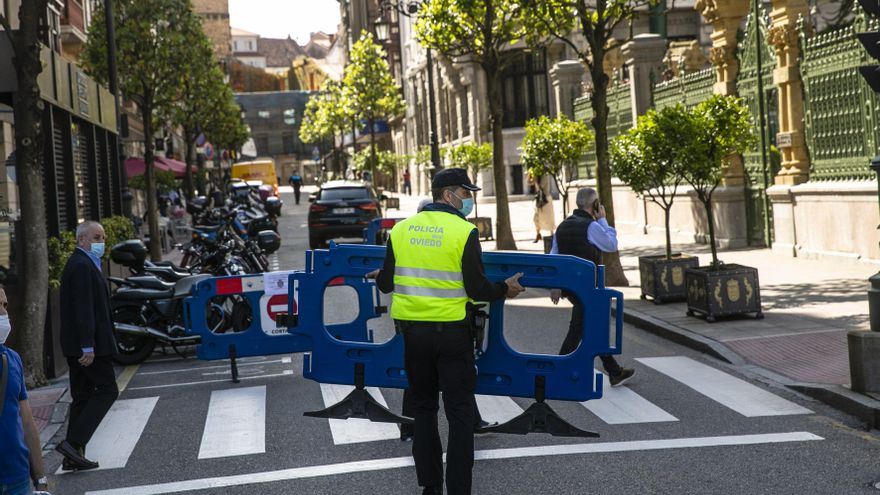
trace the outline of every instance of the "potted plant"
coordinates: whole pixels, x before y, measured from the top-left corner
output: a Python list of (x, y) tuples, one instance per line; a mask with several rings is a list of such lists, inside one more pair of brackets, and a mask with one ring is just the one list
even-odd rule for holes
[(759, 320), (762, 316), (757, 268), (722, 263), (718, 260), (715, 237), (712, 196), (722, 180), (725, 162), (733, 155), (742, 153), (754, 144), (755, 138), (752, 132), (752, 124), (748, 109), (738, 97), (714, 95), (694, 108), (693, 113), (697, 129), (692, 138), (693, 146), (698, 149), (704, 158), (691, 163), (685, 173), (685, 179), (693, 188), (697, 198), (705, 207), (712, 260), (711, 265), (687, 269), (684, 274), (687, 291), (688, 317), (698, 313), (705, 315), (707, 322), (713, 322), (719, 316), (753, 313)]
[[(491, 167), (493, 158), (492, 146), (488, 144), (465, 143), (445, 150), (445, 157), (451, 166), (466, 169), (475, 185), (480, 172)], [(467, 219), (477, 227), (480, 239), (493, 239), (491, 217), (480, 217), (478, 213), (477, 192), (474, 191), (474, 217)]]
[(688, 297), (684, 274), (686, 269), (700, 266), (698, 257), (672, 252), (670, 225), (670, 213), (679, 187), (684, 181), (685, 171), (693, 161), (701, 159), (699, 147), (691, 137), (697, 132), (695, 116), (680, 104), (659, 111), (651, 110), (639, 117), (636, 126), (612, 141), (610, 148), (612, 173), (631, 187), (639, 197), (648, 199), (663, 209), (666, 247), (664, 255), (648, 255), (639, 257), (639, 268), (643, 300), (650, 296), (655, 304), (672, 301), (683, 301)]

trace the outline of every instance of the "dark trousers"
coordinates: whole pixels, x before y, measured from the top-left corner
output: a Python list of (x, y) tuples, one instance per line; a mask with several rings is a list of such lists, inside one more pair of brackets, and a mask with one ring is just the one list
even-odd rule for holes
[(118, 396), (118, 390), (115, 378), (115, 374), (110, 356), (96, 357), (90, 366), (84, 367), (78, 363), (78, 358), (72, 357), (67, 357), (69, 367), (70, 387), (72, 402), (70, 408), (67, 440), (75, 446), (84, 448), (89, 441), (104, 417)]
[(411, 183), (410, 181), (406, 181), (404, 182), (403, 191), (404, 193), (411, 196), (412, 194), (412, 190)]
[(474, 392), (476, 377), (474, 358), (473, 340), (470, 330), (463, 325), (447, 325), (439, 331), (436, 324), (414, 324), (404, 330), (405, 354), (405, 365), (408, 377), (415, 424), (412, 452), (414, 457), (419, 485), (425, 487), (443, 485), (443, 450), (438, 428), (439, 392), (443, 392), (444, 409), (449, 425), (446, 478), (447, 493), (451, 495), (470, 494), (474, 451)]
[(296, 185), (293, 186), (295, 198), (295, 204), (300, 204), (300, 187), (302, 186)]
[[(414, 407), (412, 395), (409, 389), (404, 389), (402, 403), (402, 408), (401, 415), (408, 417), (414, 417)], [(474, 410), (474, 424), (475, 428), (480, 426), (482, 419), (478, 406), (475, 399), (473, 404)], [(407, 425), (401, 424), (400, 427), (401, 433), (406, 433), (413, 434), (413, 425)]]
[[(577, 297), (572, 292), (564, 291), (564, 295), (573, 305), (569, 328), (568, 332), (559, 351), (559, 355), (565, 355), (574, 352), (580, 344), (583, 330), (584, 307)], [(621, 373), (621, 368), (612, 355), (599, 355), (604, 369), (609, 376), (615, 376)]]

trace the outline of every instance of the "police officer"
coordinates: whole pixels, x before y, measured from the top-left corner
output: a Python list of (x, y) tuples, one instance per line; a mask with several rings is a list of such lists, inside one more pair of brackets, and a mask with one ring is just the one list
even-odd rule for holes
[[(605, 209), (599, 201), (597, 192), (591, 188), (582, 188), (576, 193), (576, 210), (558, 226), (554, 237), (550, 254), (562, 254), (573, 255), (591, 261), (597, 265), (601, 264), (601, 252), (616, 252), (618, 247), (615, 229), (607, 224)], [(570, 292), (554, 288), (551, 292), (551, 299), (555, 305), (563, 295), (573, 304), (569, 330), (561, 348), (559, 354), (564, 355), (571, 353), (578, 347), (581, 341), (584, 312), (583, 304)], [(622, 385), (634, 375), (634, 369), (621, 367), (611, 355), (599, 355), (609, 379), (610, 385), (615, 387)]]
[(486, 278), (481, 259), (481, 250), (475, 226), (465, 219), (473, 207), (472, 192), (481, 190), (472, 184), (464, 168), (450, 168), (439, 171), (432, 180), (433, 203), (426, 206), (420, 213), (396, 224), (387, 243), (384, 266), (376, 275), (378, 288), (386, 293), (393, 291), (391, 315), (404, 335), (406, 369), (414, 405), (415, 431), (412, 450), (415, 461), (418, 480), (424, 494), (443, 494), (443, 476), (442, 445), (438, 430), (439, 391), (443, 392), (444, 407), (449, 427), (447, 456), (446, 485), (449, 494), (470, 494), (473, 459), (475, 365), (472, 325), (468, 318), (467, 304), (472, 300), (491, 302), (505, 297), (514, 298), (525, 289), (517, 282), (523, 273), (518, 273), (503, 282), (492, 283)]

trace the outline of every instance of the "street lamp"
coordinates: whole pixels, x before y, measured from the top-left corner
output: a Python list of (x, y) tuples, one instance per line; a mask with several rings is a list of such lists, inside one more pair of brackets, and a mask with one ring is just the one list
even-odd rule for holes
[[(434, 86), (433, 61), (431, 48), (426, 48), (426, 68), (428, 76), (429, 128), (429, 138), (432, 169), (431, 178), (441, 169), (439, 145), (437, 134)], [(417, 16), (418, 12), (424, 7), (425, 0), (415, 0), (409, 1), (404, 5), (398, 0), (383, 0), (380, 7), (385, 10), (396, 10), (399, 14), (409, 18)], [(381, 42), (387, 42), (391, 39), (390, 22), (380, 17), (374, 23), (377, 39)]]

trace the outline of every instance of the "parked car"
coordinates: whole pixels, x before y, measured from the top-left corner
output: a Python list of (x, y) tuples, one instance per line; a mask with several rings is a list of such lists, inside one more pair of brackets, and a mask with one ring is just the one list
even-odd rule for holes
[(309, 198), (311, 203), (308, 218), (310, 248), (316, 249), (324, 246), (327, 240), (341, 237), (362, 238), (363, 230), (371, 220), (380, 216), (379, 201), (366, 183), (358, 181), (331, 181), (323, 184), (317, 193)]

